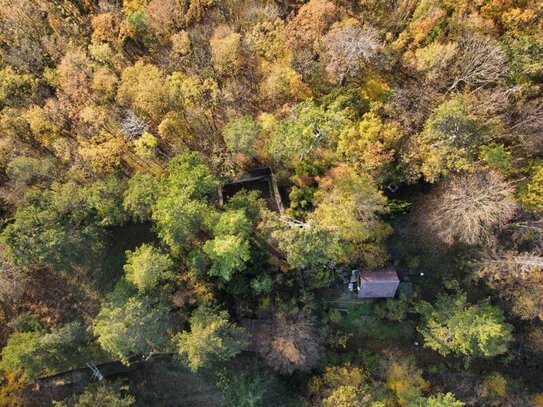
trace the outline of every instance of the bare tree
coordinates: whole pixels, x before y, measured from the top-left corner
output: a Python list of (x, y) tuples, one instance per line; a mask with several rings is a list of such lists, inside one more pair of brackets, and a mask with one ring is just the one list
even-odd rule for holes
[(504, 77), (507, 69), (507, 58), (500, 46), (494, 39), (477, 34), (469, 33), (460, 40), (458, 56), (454, 68), (453, 81), (448, 91), (452, 91), (458, 88), (460, 84), (472, 87), (481, 87), (495, 82)]
[(543, 98), (537, 98), (527, 102), (522, 106), (517, 118), (509, 131), (513, 133), (518, 137), (525, 152), (528, 156), (536, 156), (542, 152), (543, 152), (543, 139), (541, 135), (543, 131)]
[(295, 370), (305, 370), (314, 366), (322, 354), (323, 349), (322, 344), (316, 331), (314, 320), (301, 315), (293, 317), (286, 317), (281, 315), (275, 319), (272, 329), (272, 336), (269, 348), (265, 354), (265, 359), (268, 365), (280, 373), (285, 374), (290, 374)]
[(121, 127), (124, 133), (126, 138), (130, 140), (134, 140), (148, 130), (149, 125), (146, 121), (138, 117), (133, 111), (128, 109), (125, 117), (121, 124)]
[(503, 227), (514, 215), (518, 207), (513, 197), (514, 189), (513, 185), (509, 183), (498, 173), (489, 171), (479, 171), (471, 174), (460, 175), (445, 183), (439, 188), (426, 220), (441, 240), (448, 244), (459, 242), (474, 245), (490, 238), (494, 229)]
[(543, 320), (543, 280), (543, 256), (539, 253), (519, 253), (515, 251), (508, 251), (498, 252), (494, 251), (486, 254), (480, 262), (477, 276), (484, 279), (489, 285), (499, 290), (500, 296), (510, 302), (513, 313), (524, 319), (538, 318)]
[(381, 46), (377, 31), (372, 28), (365, 28), (356, 24), (350, 24), (332, 28), (324, 38), (326, 70), (331, 76), (337, 78), (340, 84), (343, 84), (347, 76), (353, 76), (360, 73), (362, 61), (367, 62), (375, 58)]

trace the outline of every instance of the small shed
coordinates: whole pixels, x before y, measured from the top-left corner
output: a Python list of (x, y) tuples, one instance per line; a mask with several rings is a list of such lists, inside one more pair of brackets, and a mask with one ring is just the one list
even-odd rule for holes
[(260, 353), (265, 352), (268, 348), (270, 342), (271, 334), (271, 321), (264, 319), (242, 319), (241, 324), (246, 330), (249, 336), (249, 343), (245, 350), (251, 352), (255, 352)]
[(282, 213), (283, 211), (283, 207), (280, 193), (273, 173), (270, 167), (250, 169), (240, 178), (230, 183), (225, 184), (219, 191), (220, 199), (220, 204), (223, 205), (230, 198), (238, 192), (242, 190), (251, 191), (256, 190), (260, 191), (262, 198), (266, 201), (267, 205), (270, 210)]
[(394, 297), (399, 285), (399, 279), (395, 269), (391, 268), (373, 271), (367, 270), (363, 270), (359, 272), (359, 283), (358, 298), (390, 298)]

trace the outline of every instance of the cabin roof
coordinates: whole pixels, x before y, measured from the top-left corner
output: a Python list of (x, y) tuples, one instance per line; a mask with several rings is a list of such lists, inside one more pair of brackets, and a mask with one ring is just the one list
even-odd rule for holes
[(378, 270), (363, 270), (359, 272), (359, 287), (358, 296), (361, 298), (391, 298), (395, 296), (399, 283), (399, 279), (395, 269), (391, 268)]

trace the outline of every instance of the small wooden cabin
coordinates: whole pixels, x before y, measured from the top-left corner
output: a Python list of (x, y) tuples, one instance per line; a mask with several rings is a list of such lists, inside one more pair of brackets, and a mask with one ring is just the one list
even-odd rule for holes
[(372, 271), (368, 270), (363, 270), (359, 271), (358, 282), (358, 292), (357, 294), (359, 298), (393, 298), (396, 294), (400, 282), (397, 274), (395, 268), (389, 268), (385, 269)]

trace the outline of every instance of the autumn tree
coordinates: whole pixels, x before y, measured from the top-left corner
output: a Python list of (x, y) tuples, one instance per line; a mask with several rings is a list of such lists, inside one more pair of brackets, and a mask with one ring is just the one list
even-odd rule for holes
[(19, 107), (31, 101), (37, 88), (37, 83), (36, 78), (29, 74), (18, 74), (10, 65), (0, 70), (0, 107), (4, 108), (9, 107)]
[(499, 43), (490, 37), (485, 37), (479, 34), (469, 33), (460, 39), (458, 56), (455, 60), (455, 64), (453, 76), (453, 81), (449, 88), (450, 91), (458, 88), (461, 84), (468, 87), (482, 87), (486, 85), (494, 83), (505, 76), (507, 69), (507, 58)]
[(433, 42), (423, 47), (417, 48), (414, 54), (415, 59), (413, 63), (418, 72), (423, 72), (428, 80), (438, 82), (443, 81), (443, 77), (448, 73), (449, 68), (458, 52), (458, 43), (454, 42), (445, 42), (433, 41)]
[(512, 326), (507, 323), (502, 311), (498, 308), (491, 305), (487, 300), (475, 305), (469, 304), (465, 293), (460, 293), (454, 296), (444, 294), (439, 296), (434, 306), (423, 300), (418, 307), (422, 318), (421, 325), (417, 328), (424, 338), (424, 346), (434, 350), (445, 356), (451, 353), (456, 353), (464, 356), (469, 360), (474, 357), (491, 357), (505, 353), (512, 339)]
[(302, 75), (288, 65), (278, 62), (273, 63), (264, 63), (260, 66), (264, 77), (260, 85), (260, 94), (263, 101), (271, 102), (275, 105), (279, 105), (290, 102), (302, 101), (311, 95), (309, 86), (303, 80)]
[(374, 112), (371, 111), (364, 114), (359, 123), (349, 127), (340, 133), (337, 145), (337, 152), (340, 157), (354, 166), (364, 171), (381, 175), (387, 167), (393, 160), (395, 152), (400, 148), (400, 140), (402, 135), (396, 123), (390, 123), (386, 122)]
[(272, 330), (272, 334), (269, 347), (264, 356), (266, 363), (275, 370), (282, 374), (290, 374), (296, 370), (307, 370), (313, 367), (319, 359), (322, 353), (323, 348), (313, 319), (300, 315), (292, 317), (284, 316), (280, 315), (275, 319)]
[(68, 112), (73, 117), (77, 117), (80, 109), (89, 104), (90, 99), (92, 74), (92, 69), (91, 62), (86, 52), (81, 49), (74, 48), (68, 49), (57, 68), (59, 84), (63, 94), (68, 100)]
[(137, 114), (141, 114), (151, 120), (156, 121), (165, 113), (169, 105), (169, 89), (164, 75), (159, 68), (151, 64), (145, 64), (143, 61), (139, 61), (132, 66), (128, 67), (123, 71), (117, 97), (120, 103), (131, 107)]
[(222, 74), (235, 75), (239, 72), (244, 62), (244, 58), (242, 52), (241, 35), (224, 26), (219, 26), (215, 31), (210, 41), (211, 50), (214, 67)]
[(229, 314), (225, 311), (214, 311), (204, 307), (200, 307), (193, 312), (190, 319), (191, 332), (183, 332), (177, 335), (175, 340), (177, 345), (178, 351), (187, 361), (189, 367), (194, 371), (204, 368), (208, 368), (214, 363), (227, 361), (240, 353), (243, 348), (247, 345), (247, 340), (245, 330), (229, 322)]
[(253, 142), (258, 136), (261, 130), (261, 126), (251, 116), (243, 116), (237, 119), (231, 121), (223, 128), (223, 137), (228, 148), (231, 152), (244, 154), (250, 157), (254, 157), (254, 151)]
[(443, 176), (456, 172), (467, 169), (476, 158), (480, 146), (488, 137), (491, 126), (472, 112), (472, 103), (468, 97), (463, 95), (455, 95), (449, 100), (443, 103), (432, 112), (425, 124), (422, 132), (414, 138), (414, 144), (407, 153), (408, 162), (415, 162), (420, 167), (420, 171), (427, 181), (434, 182)]
[(371, 61), (375, 58), (380, 47), (380, 42), (377, 32), (371, 28), (362, 27), (358, 21), (354, 20), (347, 20), (335, 24), (323, 38), (324, 48), (324, 61), (326, 65), (325, 69), (330, 76), (340, 84), (343, 84), (346, 78), (357, 76), (361, 71), (362, 65)]
[(185, 148), (194, 142), (194, 135), (189, 131), (188, 124), (183, 116), (177, 112), (169, 112), (164, 117), (158, 127), (158, 134), (161, 140), (168, 144), (176, 147), (180, 145), (179, 149)]
[(294, 64), (306, 72), (310, 69), (311, 62), (316, 54), (316, 42), (334, 22), (337, 18), (337, 9), (333, 2), (328, 0), (311, 0), (300, 8), (298, 12), (288, 23), (283, 34), (286, 47), (293, 52), (295, 59)]
[(313, 377), (309, 384), (309, 392), (316, 405), (322, 405), (326, 407), (341, 407), (370, 406), (371, 402), (375, 401), (369, 393), (370, 390), (368, 385), (370, 381), (369, 374), (364, 370), (349, 363), (339, 366), (330, 366), (326, 368), (321, 376)]
[(311, 217), (316, 226), (329, 230), (335, 233), (345, 242), (350, 245), (350, 256), (358, 257), (357, 252), (363, 251), (362, 257), (369, 264), (376, 265), (382, 263), (384, 259), (384, 253), (381, 245), (384, 239), (390, 232), (389, 226), (380, 219), (380, 214), (387, 213), (386, 199), (369, 176), (357, 173), (353, 168), (346, 165), (339, 165), (328, 172), (319, 182), (319, 189), (316, 195), (316, 208)]
[(7, 304), (19, 301), (26, 292), (28, 283), (30, 283), (31, 279), (24, 267), (17, 266), (10, 260), (8, 247), (3, 242), (0, 246), (0, 300)]
[(15, 67), (33, 72), (39, 72), (45, 65), (48, 56), (42, 40), (50, 34), (51, 29), (46, 18), (35, 19), (35, 16), (39, 15), (48, 9), (43, 5), (45, 4), (27, 0), (13, 2), (8, 0), (4, 0), (1, 4), (3, 11), (1, 18), (2, 31), (9, 34), (2, 44), (2, 56), (5, 61)]
[(185, 15), (185, 2), (178, 0), (150, 0), (146, 8), (147, 14), (149, 17), (149, 24), (151, 29), (163, 39), (167, 38), (172, 33), (182, 28)]
[(492, 251), (483, 256), (479, 264), (477, 275), (491, 286), (497, 289), (500, 296), (508, 301), (511, 305), (513, 313), (524, 319), (538, 318), (543, 321), (543, 300), (540, 293), (543, 288), (543, 257), (537, 253), (523, 252), (506, 250), (502, 251)]
[(458, 242), (473, 245), (481, 243), (490, 238), (494, 230), (503, 228), (515, 214), (517, 206), (513, 197), (514, 187), (496, 172), (478, 171), (470, 174), (460, 175), (445, 183), (439, 190), (427, 216), (428, 223), (442, 241), (448, 244), (452, 244)]

